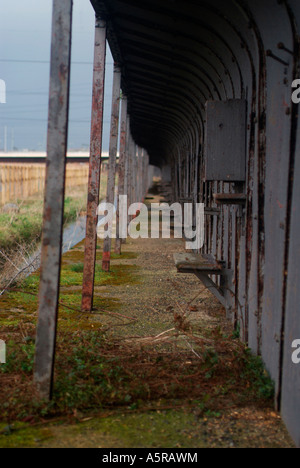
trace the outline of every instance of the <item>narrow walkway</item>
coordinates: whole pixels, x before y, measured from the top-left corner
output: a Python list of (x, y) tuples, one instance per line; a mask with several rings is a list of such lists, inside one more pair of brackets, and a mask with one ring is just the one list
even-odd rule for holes
[[(58, 401), (71, 401), (71, 376), (76, 366), (76, 382), (87, 395), (81, 406), (74, 406), (69, 416), (57, 415), (54, 421), (42, 422), (23, 418), (21, 423), (0, 424), (0, 446), (61, 447), (148, 447), (164, 448), (233, 447), (294, 447), (279, 416), (273, 409), (269, 382), (258, 361), (250, 356), (235, 336), (225, 317), (225, 311), (193, 275), (178, 275), (174, 266), (173, 254), (184, 250), (183, 240), (140, 240), (130, 240), (124, 245), (122, 259), (112, 259), (112, 273), (104, 277), (101, 271), (97, 270), (94, 313), (87, 317), (71, 311), (78, 306), (81, 289), (80, 276), (83, 254), (82, 242), (63, 257), (61, 301), (64, 305), (60, 313), (56, 387), (61, 386), (63, 372), (70, 386), (63, 389)], [(97, 385), (106, 385), (103, 400), (99, 395), (97, 407), (94, 394), (89, 403), (85, 385), (90, 373), (94, 375), (96, 366), (79, 358), (78, 345), (69, 342), (71, 336), (83, 341), (85, 350), (90, 347), (89, 356), (98, 353), (105, 359), (103, 367), (109, 362), (109, 370), (99, 374)], [(19, 307), (10, 309), (10, 318), (22, 312), (21, 328), (23, 335), (30, 334), (30, 322), (27, 309), (19, 303)], [(98, 342), (88, 342), (81, 333), (93, 331), (103, 333), (105, 328), (106, 345), (98, 349)], [(70, 358), (63, 355), (63, 343), (69, 347)], [(11, 378), (18, 387), (15, 373), (3, 378)], [(101, 247), (96, 264), (100, 267)], [(69, 358), (70, 370), (64, 367)], [(31, 277), (31, 286), (35, 285), (35, 278)]]

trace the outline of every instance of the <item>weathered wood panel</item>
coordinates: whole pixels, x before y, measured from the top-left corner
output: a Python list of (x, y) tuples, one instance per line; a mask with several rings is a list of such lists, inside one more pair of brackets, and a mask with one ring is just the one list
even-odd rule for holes
[[(292, 353), (296, 350), (292, 348), (293, 340), (300, 340), (300, 270), (299, 266), (300, 252), (300, 238), (299, 234), (300, 224), (300, 211), (299, 209), (300, 197), (300, 125), (299, 119), (294, 122), (298, 124), (293, 129), (291, 139), (290, 186), (288, 203), (290, 203), (290, 222), (288, 234), (289, 243), (288, 258), (287, 257), (286, 297), (284, 323), (284, 341), (281, 380), (282, 378), (281, 399), (281, 411), (288, 429), (298, 447), (300, 447), (300, 364), (297, 364), (292, 361)], [(290, 12), (291, 19), (298, 28), (294, 33), (299, 34), (300, 20), (300, 5), (298, 0), (290, 0), (289, 3), (292, 9)], [(299, 67), (299, 55), (297, 55), (298, 62), (294, 72), (296, 78), (300, 78)], [(293, 118), (296, 119), (298, 112), (298, 106), (293, 106), (292, 113)], [(298, 38), (295, 34), (295, 42)]]
[(288, 428), (297, 444), (300, 448), (300, 363), (296, 364), (292, 362), (292, 352), (296, 350), (292, 348), (292, 343), (296, 340), (300, 340), (300, 270), (299, 266), (300, 254), (300, 238), (299, 234), (300, 224), (300, 212), (299, 208), (300, 196), (300, 125), (298, 129), (296, 153), (296, 160), (294, 178), (293, 196), (291, 214), (291, 220), (290, 237), (287, 285), (287, 292), (285, 318), (284, 343), (283, 369), (282, 374), (282, 394), (281, 409)]

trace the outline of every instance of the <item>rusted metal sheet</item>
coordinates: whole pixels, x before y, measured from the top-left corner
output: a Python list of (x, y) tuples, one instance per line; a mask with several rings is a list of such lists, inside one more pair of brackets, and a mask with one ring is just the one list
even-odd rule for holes
[[(127, 140), (128, 131), (127, 126), (127, 109), (128, 105), (126, 96), (123, 96), (121, 103), (121, 115), (120, 138), (119, 163), (118, 164), (118, 195), (116, 217), (116, 234), (115, 249), (115, 253), (119, 255), (121, 254), (121, 247), (122, 241), (119, 230), (120, 228), (120, 214), (119, 196), (126, 195), (125, 178), (126, 178)], [(127, 225), (127, 214), (125, 219), (122, 220), (122, 225)], [(121, 216), (124, 216), (124, 211)]]
[(71, 38), (72, 32), (72, 0), (53, 0), (51, 59), (48, 125), (47, 158), (46, 179), (43, 222), (39, 300), (38, 320), (36, 340), (34, 379), (41, 397), (47, 399), (51, 398), (53, 379), (58, 306), (62, 239), (62, 232), (64, 201), (65, 174), (67, 142), (70, 80)]
[[(112, 107), (110, 137), (109, 160), (107, 187), (107, 195), (106, 199), (107, 203), (114, 205), (115, 199), (115, 190), (116, 168), (116, 163), (118, 144), (119, 121), (120, 103), (121, 69), (115, 64), (113, 80)], [(106, 272), (110, 271), (111, 242), (111, 237), (110, 235), (104, 239), (102, 269)]]
[(93, 305), (94, 282), (97, 238), (97, 232), (98, 210), (100, 187), (101, 157), (103, 122), (104, 89), (105, 71), (106, 45), (106, 22), (100, 18), (96, 18), (95, 37), (94, 64), (91, 130), (90, 159), (88, 189), (87, 214), (85, 248), (82, 299), (82, 311), (91, 312)]

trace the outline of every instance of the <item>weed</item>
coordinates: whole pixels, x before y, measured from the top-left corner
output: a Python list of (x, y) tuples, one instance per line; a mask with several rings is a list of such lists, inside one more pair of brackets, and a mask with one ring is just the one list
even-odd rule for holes
[(8, 350), (12, 350), (8, 354), (7, 358), (7, 362), (5, 366), (0, 366), (0, 373), (6, 374), (13, 373), (21, 372), (25, 374), (31, 375), (33, 370), (34, 362), (34, 356), (35, 348), (34, 343), (29, 342), (25, 344), (17, 344), (12, 341), (10, 341), (7, 345)]
[(275, 391), (274, 383), (265, 368), (261, 357), (253, 355), (251, 349), (246, 349), (244, 354), (238, 359), (241, 359), (242, 363), (241, 378), (246, 380), (246, 379), (251, 381), (253, 386), (257, 393), (258, 398), (269, 399), (273, 399)]
[(240, 322), (237, 322), (236, 327), (232, 334), (232, 335), (234, 339), (238, 339), (240, 338), (241, 328)]

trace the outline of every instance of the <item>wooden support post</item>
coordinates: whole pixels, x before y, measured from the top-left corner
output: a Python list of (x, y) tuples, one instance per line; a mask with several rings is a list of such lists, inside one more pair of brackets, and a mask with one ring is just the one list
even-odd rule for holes
[[(116, 168), (116, 163), (118, 144), (119, 115), (120, 107), (120, 95), (121, 75), (121, 71), (119, 67), (115, 65), (113, 81), (112, 111), (111, 120), (110, 140), (109, 157), (108, 181), (107, 184), (107, 202), (114, 205), (115, 199), (115, 190)], [(111, 246), (111, 232), (104, 240), (102, 268), (107, 273), (110, 269)], [(110, 230), (107, 226), (108, 233)]]
[(136, 202), (135, 195), (135, 169), (136, 149), (136, 145), (132, 137), (131, 150), (131, 164), (130, 169), (131, 189), (131, 204), (135, 203)]
[(130, 206), (133, 202), (133, 178), (132, 174), (133, 170), (133, 145), (134, 145), (131, 133), (130, 133), (129, 137), (128, 154), (128, 170), (127, 174), (128, 180), (127, 178), (128, 184), (127, 182), (128, 196), (128, 206)]
[[(121, 117), (120, 140), (119, 158), (118, 171), (118, 195), (117, 200), (116, 223), (116, 234), (115, 249), (115, 253), (119, 255), (121, 254), (121, 250), (122, 238), (120, 230), (120, 226), (127, 226), (127, 207), (120, 212), (120, 208), (119, 197), (126, 195), (125, 179), (126, 177), (127, 141), (128, 132), (127, 131), (127, 109), (128, 105), (126, 96), (123, 96), (121, 106)], [(124, 218), (120, 220), (120, 216)]]
[(137, 200), (140, 204), (141, 203), (143, 202), (142, 184), (143, 164), (143, 152), (142, 148), (138, 147), (138, 151), (137, 170), (137, 191), (138, 195)]
[(88, 312), (92, 311), (93, 304), (94, 282), (97, 241), (98, 206), (99, 202), (100, 186), (101, 164), (102, 135), (103, 131), (103, 115), (104, 93), (106, 46), (106, 22), (98, 18), (96, 19), (95, 36), (94, 66), (93, 85), (92, 114), (90, 155), (89, 170), (88, 193), (86, 229), (85, 250), (83, 279), (82, 302), (82, 310)]
[(51, 398), (54, 366), (58, 306), (62, 240), (65, 176), (68, 124), (70, 78), (71, 41), (72, 31), (72, 0), (53, 0), (52, 38), (51, 61), (48, 123), (47, 166), (46, 185), (44, 207), (39, 298), (39, 306), (36, 342), (34, 379), (41, 397), (47, 399)]
[(142, 153), (141, 170), (141, 182), (140, 180), (141, 188), (141, 200), (143, 204), (144, 202), (145, 196), (145, 192), (146, 188), (144, 183), (145, 177), (145, 160), (146, 154), (145, 156), (145, 151), (146, 150), (142, 149)]
[(150, 187), (150, 185), (152, 182), (151, 180), (150, 182), (149, 164), (149, 156), (147, 152), (145, 152), (145, 174), (144, 178), (145, 182), (145, 197)]
[(137, 201), (137, 146), (135, 142), (133, 140), (133, 144), (132, 163), (132, 184), (133, 194), (132, 198), (133, 202), (131, 203), (136, 203)]
[[(126, 222), (126, 226), (128, 226), (128, 212), (130, 193), (130, 182), (129, 178), (130, 158), (130, 144), (131, 140), (130, 127), (130, 118), (128, 114), (127, 116), (127, 122), (126, 143), (126, 150), (125, 167), (124, 188), (124, 194), (127, 195), (127, 205)], [(122, 239), (122, 244), (126, 244), (127, 240), (127, 235), (128, 231), (126, 227), (126, 238)]]
[(141, 184), (142, 202), (144, 203), (145, 200), (147, 187), (146, 186), (146, 153), (144, 149), (143, 148), (142, 155), (142, 173)]

